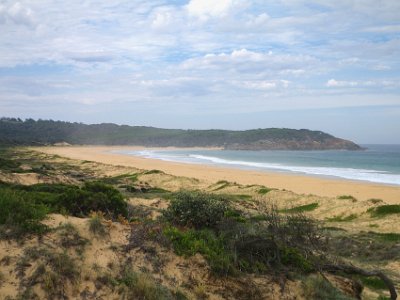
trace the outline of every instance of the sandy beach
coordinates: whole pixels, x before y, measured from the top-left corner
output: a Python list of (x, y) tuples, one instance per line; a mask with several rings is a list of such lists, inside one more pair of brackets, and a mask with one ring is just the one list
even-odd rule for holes
[[(376, 198), (381, 199), (388, 203), (395, 204), (400, 203), (400, 187), (379, 184), (338, 179), (329, 179), (313, 177), (312, 176), (261, 172), (219, 167), (214, 166), (180, 163), (170, 162), (114, 153), (110, 151), (117, 150), (138, 150), (145, 149), (144, 147), (122, 146), (70, 146), (68, 147), (47, 147), (33, 148), (36, 150), (50, 154), (55, 154), (74, 159), (94, 161), (114, 165), (120, 165), (134, 167), (141, 169), (157, 169), (173, 175), (196, 178), (202, 180), (212, 183), (221, 180), (225, 180), (242, 184), (258, 184), (273, 188), (289, 190), (301, 194), (312, 194), (320, 196), (324, 196), (333, 197), (341, 195), (351, 195), (361, 200), (366, 200), (372, 198)], [(170, 150), (174, 148), (167, 148)]]

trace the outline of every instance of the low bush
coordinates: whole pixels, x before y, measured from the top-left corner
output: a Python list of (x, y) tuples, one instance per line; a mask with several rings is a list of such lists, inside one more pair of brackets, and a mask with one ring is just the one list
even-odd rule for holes
[(248, 218), (243, 220), (243, 215), (239, 220), (232, 214), (226, 214), (226, 218), (215, 227), (210, 228), (182, 230), (176, 227), (168, 227), (164, 230), (164, 234), (171, 242), (175, 252), (179, 255), (189, 256), (199, 253), (205, 257), (214, 273), (221, 275), (232, 275), (242, 271), (254, 273), (278, 272), (288, 270), (295, 270), (301, 273), (307, 273), (315, 269), (314, 262), (315, 251), (320, 243), (320, 233), (314, 221), (301, 215), (294, 215), (280, 216), (274, 208), (264, 216), (255, 220)]
[(338, 196), (338, 199), (345, 200), (352, 200), (352, 202), (356, 202), (357, 200), (354, 196), (350, 195), (342, 195)]
[(176, 196), (171, 201), (168, 209), (164, 211), (164, 216), (167, 220), (176, 225), (180, 225), (192, 227), (199, 229), (200, 228), (210, 228), (214, 227), (224, 219), (225, 211), (229, 208), (226, 200), (220, 196), (216, 195), (198, 192), (180, 192), (174, 195)]
[(82, 188), (69, 189), (58, 197), (58, 205), (66, 209), (71, 214), (75, 216), (87, 216), (92, 211), (100, 211), (105, 213), (107, 217), (116, 218), (120, 215), (127, 217), (128, 212), (127, 208), (127, 204), (120, 192), (113, 187), (100, 182), (86, 182)]
[(342, 215), (339, 215), (331, 217), (326, 219), (328, 222), (346, 222), (351, 221), (357, 218), (357, 215), (355, 214), (351, 214), (346, 216)]
[(400, 214), (400, 205), (396, 204), (392, 205), (388, 205), (376, 206), (378, 207), (368, 209), (368, 212), (374, 217), (382, 217), (393, 214)]
[(0, 157), (0, 170), (11, 172), (19, 172), (20, 170), (20, 163), (14, 160), (12, 160)]
[(262, 189), (261, 187), (258, 191), (258, 194), (264, 195), (271, 191), (273, 189), (271, 189), (264, 187)]
[(376, 277), (369, 277), (359, 276), (358, 279), (366, 286), (372, 289), (377, 290), (386, 290), (387, 288), (386, 284), (380, 278)]
[(4, 189), (0, 189), (0, 225), (4, 225), (7, 229), (4, 234), (8, 232), (9, 237), (17, 237), (20, 235), (28, 233), (41, 233), (45, 231), (47, 227), (39, 222), (44, 219), (49, 210), (44, 204), (37, 204), (31, 201), (30, 200), (26, 193), (11, 190), (2, 188)]
[(310, 203), (312, 204), (308, 204), (291, 208), (287, 209), (280, 210), (280, 212), (287, 213), (299, 213), (311, 211), (315, 210), (319, 205), (318, 203)]
[(0, 190), (11, 190), (20, 195), (23, 195), (23, 198), (36, 205), (46, 206), (50, 212), (61, 213), (67, 213), (76, 216), (88, 216), (91, 211), (101, 211), (105, 213), (107, 217), (115, 219), (120, 215), (127, 217), (128, 213), (127, 204), (122, 195), (118, 190), (111, 186), (100, 182), (86, 182), (83, 187), (73, 185), (57, 184), (37, 184), (28, 186), (0, 183)]
[(176, 254), (186, 256), (186, 257), (194, 255), (198, 253), (202, 254), (208, 261), (213, 272), (220, 275), (234, 274), (236, 271), (234, 264), (233, 254), (228, 250), (222, 238), (217, 236), (214, 232), (208, 229), (198, 230), (193, 229), (186, 231), (182, 231), (175, 227), (169, 227), (164, 230), (165, 236), (171, 241)]

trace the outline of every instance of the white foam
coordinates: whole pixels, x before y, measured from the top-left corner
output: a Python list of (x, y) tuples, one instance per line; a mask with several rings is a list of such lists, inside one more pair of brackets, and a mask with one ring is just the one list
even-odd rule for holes
[(200, 164), (204, 163), (213, 164), (235, 166), (241, 168), (282, 171), (299, 173), (311, 175), (330, 176), (354, 180), (359, 180), (380, 183), (400, 185), (400, 175), (378, 170), (365, 169), (347, 168), (325, 167), (299, 166), (284, 165), (276, 163), (254, 162), (250, 161), (232, 160), (210, 156), (193, 154), (185, 155), (163, 153), (159, 151), (143, 150), (144, 151), (124, 152), (123, 153), (167, 161), (171, 161), (187, 163), (196, 163)]

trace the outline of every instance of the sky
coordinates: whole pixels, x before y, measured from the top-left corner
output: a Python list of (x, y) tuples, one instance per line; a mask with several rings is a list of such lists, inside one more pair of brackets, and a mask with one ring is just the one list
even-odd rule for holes
[(321, 130), (360, 143), (400, 143), (400, 0), (253, 0), (170, 0), (116, 0), (110, 1), (70, 0), (24, 0), (18, 1), (0, 0), (0, 116), (27, 118), (36, 118), (93, 123), (111, 122), (121, 124), (176, 128), (204, 129), (209, 128), (238, 129), (278, 127)]

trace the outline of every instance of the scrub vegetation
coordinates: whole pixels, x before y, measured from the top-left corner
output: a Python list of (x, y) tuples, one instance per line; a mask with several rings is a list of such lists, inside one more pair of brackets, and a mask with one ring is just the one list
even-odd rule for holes
[[(267, 297), (282, 297), (293, 284), (305, 299), (353, 299), (359, 297), (363, 286), (379, 297), (386, 297), (393, 292), (398, 281), (389, 274), (369, 268), (378, 262), (398, 261), (400, 234), (393, 232), (369, 232), (351, 233), (341, 228), (324, 226), (323, 221), (312, 218), (309, 213), (318, 212), (323, 205), (318, 201), (283, 209), (268, 201), (269, 188), (257, 186), (243, 186), (222, 181), (202, 189), (195, 186), (191, 189), (174, 188), (170, 180), (180, 181), (162, 172), (124, 169), (118, 174), (109, 177), (98, 171), (101, 166), (91, 162), (84, 163), (64, 160), (60, 157), (48, 156), (25, 149), (10, 148), (0, 150), (1, 178), (12, 179), (0, 182), (0, 239), (7, 241), (1, 249), (11, 247), (22, 254), (17, 256), (1, 255), (0, 294), (3, 286), (12, 281), (18, 283), (18, 292), (7, 299), (60, 299), (81, 297), (94, 298), (100, 295), (123, 299), (190, 299), (194, 297), (206, 299), (212, 294), (229, 299), (263, 299)], [(366, 215), (375, 220), (399, 214), (397, 205), (372, 206)], [(41, 174), (42, 182), (24, 184), (12, 178), (18, 178), (19, 174)], [(339, 222), (338, 226), (358, 219), (357, 214), (331, 216), (326, 222)], [(272, 295), (263, 288), (270, 285), (285, 286), (280, 293)], [(93, 290), (84, 287), (94, 283)], [(208, 281), (198, 278), (214, 278)], [(170, 271), (173, 262), (176, 266)]]

